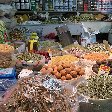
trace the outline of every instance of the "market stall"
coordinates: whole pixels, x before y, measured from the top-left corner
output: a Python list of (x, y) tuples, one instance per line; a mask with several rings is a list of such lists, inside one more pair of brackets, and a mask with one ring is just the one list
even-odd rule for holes
[[(12, 6), (10, 7), (14, 12), (10, 18), (10, 11), (6, 13), (2, 11), (1, 15), (2, 15), (0, 22), (0, 112), (112, 112), (112, 71), (112, 51), (111, 38), (112, 21), (111, 14), (99, 14), (99, 12), (92, 14), (86, 13), (79, 12), (71, 14), (72, 12), (71, 6), (72, 2), (68, 2), (68, 9), (64, 8), (59, 10), (68, 10), (66, 14), (60, 15), (58, 19), (51, 14), (47, 12), (44, 14), (38, 11), (36, 12), (36, 7), (37, 2), (33, 1), (22, 0), (20, 1), (11, 2), (13, 6), (16, 6), (16, 10)], [(104, 33), (109, 34), (106, 40), (99, 41), (98, 43), (96, 35), (100, 33), (102, 34)], [(3, 18), (13, 19), (17, 21), (14, 25), (7, 24), (8, 22)], [(53, 6), (50, 4), (45, 2), (44, 6), (45, 11), (48, 9), (53, 9)], [(77, 3), (77, 9), (81, 10), (82, 6), (81, 7), (78, 0)], [(29, 14), (17, 15), (21, 12), (32, 12)], [(84, 6), (84, 12), (86, 9), (87, 3), (84, 2), (84, 4), (81, 2)], [(91, 10), (95, 9), (96, 3), (94, 4), (91, 3), (94, 7), (87, 10)], [(5, 3), (9, 3), (5, 6), (10, 5), (10, 1), (5, 1)], [(2, 3), (2, 8), (6, 5)], [(39, 1), (38, 6), (42, 4)], [(37, 8), (40, 10), (41, 6)], [(31, 8), (29, 5), (31, 2)], [(73, 37), (75, 34), (76, 38)], [(88, 2), (88, 7), (90, 4)], [(57, 7), (54, 5), (55, 9)], [(18, 11), (15, 13), (17, 9)], [(107, 41), (109, 37), (109, 41)]]

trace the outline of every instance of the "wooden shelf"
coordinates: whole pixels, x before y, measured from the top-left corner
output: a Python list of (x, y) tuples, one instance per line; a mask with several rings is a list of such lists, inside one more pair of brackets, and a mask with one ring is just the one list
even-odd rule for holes
[(16, 14), (26, 14), (24, 13), (29, 14), (33, 14), (34, 12), (41, 13), (47, 13), (45, 12), (54, 13), (78, 13), (76, 12), (83, 13), (101, 13), (103, 12), (95, 11), (17, 11)]

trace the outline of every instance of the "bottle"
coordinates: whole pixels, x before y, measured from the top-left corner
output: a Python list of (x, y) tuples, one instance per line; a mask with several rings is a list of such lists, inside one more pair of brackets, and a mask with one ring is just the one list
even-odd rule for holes
[(38, 38), (37, 33), (32, 33), (29, 41), (28, 42), (28, 51), (34, 51), (38, 50), (39, 40), (38, 42), (39, 36)]

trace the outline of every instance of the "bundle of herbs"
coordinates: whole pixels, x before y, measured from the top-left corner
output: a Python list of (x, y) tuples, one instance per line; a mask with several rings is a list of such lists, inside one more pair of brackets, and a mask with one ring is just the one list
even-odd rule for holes
[(77, 86), (77, 91), (78, 93), (93, 99), (111, 99), (112, 97), (112, 76), (106, 75), (92, 75), (94, 76), (90, 76), (88, 80), (86, 81), (88, 82), (83, 82), (79, 84), (78, 88)]

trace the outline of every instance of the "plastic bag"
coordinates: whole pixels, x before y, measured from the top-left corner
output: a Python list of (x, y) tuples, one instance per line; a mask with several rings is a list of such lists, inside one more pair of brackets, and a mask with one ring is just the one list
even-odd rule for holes
[[(11, 92), (10, 93), (9, 91), (10, 95), (6, 95), (2, 103), (3, 104), (4, 104), (6, 110), (8, 110), (12, 111), (17, 112), (20, 110), (24, 110), (24, 112), (27, 112), (32, 110), (36, 111), (37, 110), (43, 112), (63, 112), (76, 112), (77, 105), (76, 101), (75, 90), (73, 93), (73, 89), (72, 86), (68, 85), (65, 83), (60, 82), (52, 77), (46, 76), (39, 76), (35, 75), (37, 76), (32, 76), (19, 80), (17, 85), (15, 86), (17, 87), (12, 88)], [(19, 103), (21, 108), (13, 108), (15, 104), (15, 106), (19, 105)], [(22, 101), (24, 101), (24, 106), (23, 108)], [(51, 83), (48, 82), (49, 79)], [(56, 88), (60, 88), (56, 90), (55, 90)], [(74, 110), (73, 107), (76, 107)], [(46, 83), (47, 87), (45, 85)], [(53, 86), (53, 90), (52, 88)], [(20, 97), (21, 95), (21, 99)]]
[[(16, 50), (18, 54), (19, 53), (25, 52), (25, 43), (23, 42), (14, 42), (14, 47), (17, 47)], [(20, 46), (18, 47), (16, 46)]]

